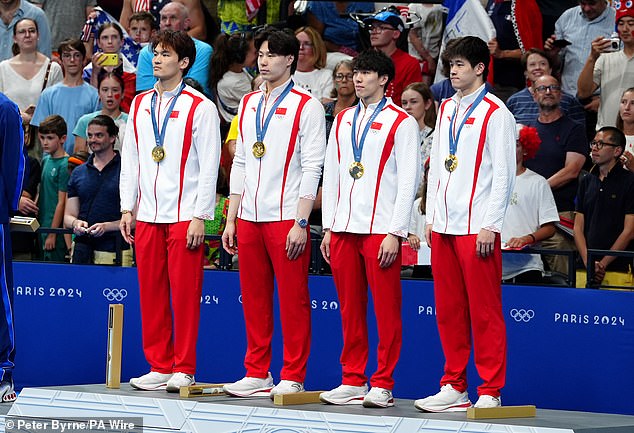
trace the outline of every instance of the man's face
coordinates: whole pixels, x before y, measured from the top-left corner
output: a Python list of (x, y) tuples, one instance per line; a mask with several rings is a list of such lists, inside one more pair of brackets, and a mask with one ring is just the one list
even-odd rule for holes
[(617, 25), (617, 30), (620, 38), (625, 44), (630, 43), (634, 40), (634, 34), (633, 36), (634, 28), (634, 17), (626, 16), (618, 20)]
[(555, 78), (549, 75), (543, 75), (534, 82), (532, 89), (534, 98), (541, 109), (553, 109), (559, 106), (561, 98), (561, 91), (559, 83)]
[(526, 76), (530, 81), (531, 83), (541, 76), (546, 75), (551, 75), (552, 70), (547, 59), (539, 54), (533, 53), (528, 56), (527, 61), (526, 72)]
[(174, 78), (178, 74), (182, 72), (188, 64), (189, 60), (188, 58), (178, 59), (178, 56), (174, 49), (170, 47), (165, 47), (161, 44), (158, 44), (154, 49), (154, 56), (152, 61), (153, 65), (153, 74), (157, 79), (165, 81)]
[(594, 139), (590, 143), (590, 155), (593, 164), (602, 165), (610, 163), (614, 160), (618, 159), (623, 150), (620, 147), (614, 146), (614, 142), (612, 134), (602, 131), (596, 134)]
[(111, 149), (114, 145), (116, 138), (115, 136), (110, 136), (107, 130), (106, 126), (94, 124), (90, 124), (87, 129), (87, 143), (89, 147), (93, 153), (98, 154)]
[(452, 86), (456, 90), (467, 91), (473, 88), (474, 85), (478, 82), (478, 78), (483, 73), (484, 67), (481, 63), (473, 67), (468, 60), (461, 57), (457, 57), (450, 60), (450, 78)]
[(268, 41), (264, 41), (261, 45), (258, 51), (258, 68), (263, 79), (270, 83), (277, 84), (286, 77), (287, 73), (290, 75), (290, 67), (293, 62), (293, 55), (283, 55), (271, 53), (268, 48)]
[(164, 30), (183, 31), (188, 29), (189, 25), (189, 19), (187, 16), (186, 18), (181, 15), (181, 8), (175, 3), (169, 3), (161, 9), (160, 16), (160, 22), (159, 24), (160, 30)]
[(382, 97), (384, 92), (384, 87), (388, 79), (387, 75), (379, 76), (376, 71), (360, 70), (353, 70), (353, 80), (357, 97), (367, 101), (376, 101)]
[(599, 17), (604, 11), (607, 7), (607, 2), (604, 0), (579, 0), (580, 7), (583, 14), (587, 19), (591, 21)]
[(399, 38), (400, 32), (389, 24), (379, 21), (372, 21), (369, 27), (370, 37), (371, 46), (375, 48), (381, 48), (386, 47), (392, 44), (396, 44), (396, 40)]
[(66, 74), (75, 75), (83, 70), (83, 63), (84, 57), (80, 51), (71, 48), (70, 50), (63, 51), (61, 55), (62, 63), (64, 70)]

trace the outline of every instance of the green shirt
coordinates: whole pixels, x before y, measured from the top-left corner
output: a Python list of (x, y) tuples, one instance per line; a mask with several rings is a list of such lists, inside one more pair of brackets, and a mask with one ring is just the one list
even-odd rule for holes
[(42, 173), (39, 198), (39, 222), (42, 227), (50, 227), (53, 219), (58, 200), (58, 192), (66, 192), (69, 179), (68, 166), (68, 155), (58, 158), (54, 158), (47, 155), (43, 160)]

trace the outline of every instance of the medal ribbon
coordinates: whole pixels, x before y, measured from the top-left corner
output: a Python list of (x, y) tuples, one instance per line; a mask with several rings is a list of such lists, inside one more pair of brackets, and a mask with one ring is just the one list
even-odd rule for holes
[(256, 115), (256, 133), (257, 141), (262, 142), (264, 141), (264, 137), (268, 128), (270, 122), (277, 108), (284, 99), (290, 92), (294, 84), (292, 80), (290, 82), (275, 101), (262, 125), (260, 121), (261, 117), (262, 108), (263, 102), (265, 98), (263, 94), (258, 104)]
[(168, 122), (176, 102), (181, 93), (185, 86), (185, 83), (181, 83), (181, 85), (177, 93), (170, 104), (168, 108), (163, 121), (161, 130), (159, 135), (157, 119), (155, 115), (156, 107), (156, 97), (157, 93), (154, 92), (151, 99), (151, 111), (152, 123), (156, 145), (157, 146), (162, 148), (166, 131)]
[(463, 118), (460, 124), (457, 132), (454, 139), (453, 132), (455, 128), (455, 121), (456, 115), (459, 109), (459, 105), (458, 103), (450, 120), (449, 137), (449, 147), (450, 155), (454, 155), (456, 154), (459, 137), (462, 129), (470, 115), (472, 114), (475, 109), (483, 99), (487, 92), (486, 86), (473, 102)]
[(351, 139), (354, 158), (355, 162), (360, 162), (366, 136), (372, 124), (378, 115), (383, 109), (387, 102), (387, 98), (383, 97), (370, 117), (363, 130), (360, 141), (361, 142), (357, 143), (356, 128), (357, 121), (361, 106), (361, 101), (357, 106), (353, 118), (351, 134)]

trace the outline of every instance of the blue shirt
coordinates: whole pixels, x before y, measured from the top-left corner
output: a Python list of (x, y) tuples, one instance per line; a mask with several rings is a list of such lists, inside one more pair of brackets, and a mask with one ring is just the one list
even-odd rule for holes
[[(528, 125), (537, 120), (539, 113), (539, 106), (535, 101), (528, 88), (524, 89), (514, 94), (508, 99), (506, 104), (518, 123)], [(567, 117), (576, 122), (582, 124), (585, 130), (585, 112), (582, 106), (576, 98), (566, 93), (562, 92), (561, 96), (560, 107), (562, 111)]]
[(9, 25), (5, 25), (4, 21), (0, 20), (0, 61), (13, 57), (12, 49), (13, 41), (13, 28), (18, 21), (23, 18), (32, 18), (37, 22), (39, 37), (37, 47), (38, 51), (49, 57), (51, 56), (51, 34), (48, 21), (44, 11), (40, 8), (31, 4), (25, 0), (20, 0), (20, 4)]
[[(212, 96), (208, 84), (210, 60), (214, 49), (208, 44), (193, 38), (196, 49), (196, 57), (193, 65), (185, 76), (195, 79), (203, 86), (204, 92), (207, 96)], [(153, 54), (151, 50), (151, 44), (148, 44), (140, 51), (138, 59), (136, 77), (136, 92), (152, 89), (157, 80), (154, 76), (152, 64)]]
[(0, 92), (0, 194), (2, 198), (0, 202), (0, 224), (5, 224), (9, 222), (10, 214), (17, 210), (24, 182), (28, 175), (28, 170), (26, 162), (26, 149), (23, 144), (21, 121), (18, 106)]
[(360, 47), (358, 46), (359, 32), (359, 25), (351, 18), (347, 14), (354, 12), (358, 12), (369, 13), (374, 11), (374, 4), (371, 2), (349, 2), (346, 11), (346, 17), (342, 18), (336, 8), (334, 2), (330, 1), (308, 1), (307, 10), (315, 16), (318, 20), (324, 24), (323, 39), (338, 45), (344, 46), (352, 49), (358, 51)]
[(54, 114), (57, 114), (63, 117), (67, 124), (67, 137), (64, 147), (68, 154), (72, 154), (74, 147), (75, 137), (72, 133), (79, 118), (85, 114), (99, 110), (99, 98), (97, 90), (92, 86), (84, 82), (79, 86), (69, 87), (62, 83), (58, 83), (44, 90), (41, 94), (31, 121), (31, 125), (38, 126), (47, 117)]
[(590, 21), (583, 15), (580, 6), (576, 6), (565, 11), (557, 21), (555, 25), (555, 34), (557, 39), (564, 39), (572, 43), (560, 51), (562, 59), (562, 73), (561, 82), (563, 91), (576, 96), (577, 92), (577, 80), (591, 51), (591, 42), (599, 36), (609, 38), (615, 29), (615, 10), (608, 6), (604, 12), (594, 20)]
[[(94, 154), (89, 156), (88, 161), (74, 169), (69, 180), (67, 193), (69, 198), (77, 197), (79, 201), (79, 219), (87, 222), (89, 226), (102, 222), (117, 221), (121, 218), (120, 209), (119, 180), (121, 168), (121, 159), (119, 153), (115, 153), (114, 157), (100, 172), (94, 165)], [(88, 236), (75, 236), (75, 242), (89, 244), (96, 250), (115, 252), (116, 239), (121, 236), (119, 231), (106, 233), (102, 237), (95, 238)], [(121, 237), (121, 247), (125, 249), (126, 244)]]

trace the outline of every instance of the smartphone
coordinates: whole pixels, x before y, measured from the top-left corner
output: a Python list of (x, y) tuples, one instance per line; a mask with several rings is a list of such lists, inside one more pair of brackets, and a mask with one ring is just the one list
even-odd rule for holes
[(117, 66), (119, 63), (119, 54), (115, 53), (112, 54), (108, 53), (103, 53), (101, 54), (100, 65), (103, 66)]
[(571, 44), (572, 43), (564, 39), (557, 39), (552, 42), (553, 46), (557, 47), (558, 48), (563, 48)]

